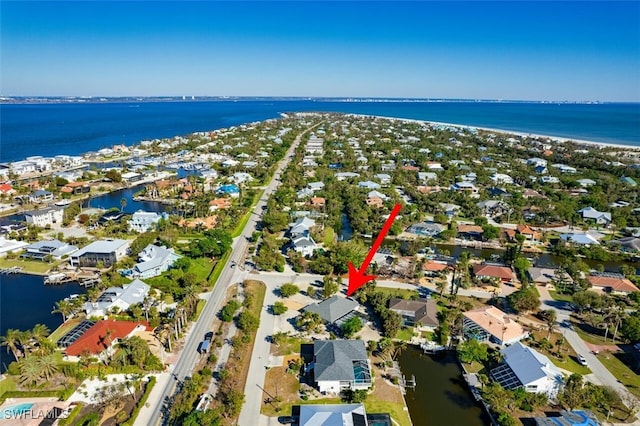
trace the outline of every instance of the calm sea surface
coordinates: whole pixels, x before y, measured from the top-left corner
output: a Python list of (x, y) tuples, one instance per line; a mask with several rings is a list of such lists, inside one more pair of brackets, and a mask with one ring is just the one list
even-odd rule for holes
[[(57, 286), (44, 286), (43, 277), (23, 274), (14, 275), (0, 275), (0, 335), (4, 335), (9, 328), (24, 330), (30, 329), (36, 324), (40, 323), (46, 325), (53, 332), (62, 322), (62, 315), (51, 313), (56, 302), (72, 294), (83, 294), (85, 289), (76, 284), (68, 284)], [(5, 371), (6, 365), (13, 361), (13, 356), (7, 352), (5, 347), (0, 347), (0, 372)]]
[(93, 151), (119, 143), (134, 144), (142, 140), (188, 134), (197, 131), (205, 131), (278, 117), (281, 112), (325, 111), (376, 115), (451, 123), (630, 145), (640, 145), (640, 104), (560, 104), (514, 103), (436, 102), (344, 102), (313, 100), (241, 100), (237, 101), (193, 101), (121, 103), (27, 104), (0, 104), (0, 161), (13, 161), (36, 155), (51, 156), (59, 154), (77, 155), (89, 151)]

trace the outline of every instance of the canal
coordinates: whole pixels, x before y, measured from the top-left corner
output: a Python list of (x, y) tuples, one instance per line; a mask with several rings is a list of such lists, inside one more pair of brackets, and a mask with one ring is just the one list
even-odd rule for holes
[[(44, 324), (53, 332), (62, 322), (62, 317), (60, 313), (52, 314), (55, 303), (72, 294), (83, 294), (87, 290), (77, 284), (72, 283), (56, 286), (45, 286), (43, 282), (44, 276), (21, 274), (12, 274), (0, 276), (0, 335), (4, 336), (8, 329), (17, 329), (23, 331), (30, 329), (37, 324)], [(0, 352), (0, 372), (4, 372), (6, 368), (14, 359), (11, 353), (7, 353), (6, 347), (1, 347)]]
[(490, 424), (488, 417), (479, 403), (475, 401), (462, 376), (462, 371), (456, 359), (455, 352), (451, 351), (446, 351), (433, 355), (423, 354), (421, 350), (414, 346), (410, 346), (403, 350), (399, 357), (399, 361), (403, 374), (408, 378), (415, 374), (416, 386), (414, 390), (408, 388), (405, 398), (413, 424), (419, 426), (479, 426)]
[(133, 187), (122, 189), (85, 200), (82, 205), (83, 208), (98, 208), (107, 210), (114, 207), (120, 209), (123, 198), (126, 202), (123, 212), (131, 214), (138, 210), (141, 210), (160, 213), (165, 211), (171, 207), (158, 202), (150, 201), (136, 201), (133, 199), (134, 195), (144, 189), (144, 185), (138, 185)]

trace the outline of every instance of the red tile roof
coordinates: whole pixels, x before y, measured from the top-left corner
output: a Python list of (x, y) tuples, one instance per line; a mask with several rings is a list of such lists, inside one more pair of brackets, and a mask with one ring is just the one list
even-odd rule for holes
[(14, 191), (11, 185), (9, 184), (0, 184), (0, 192), (9, 192)]
[(483, 264), (475, 264), (473, 267), (473, 271), (476, 276), (483, 277), (492, 277), (499, 278), (503, 280), (513, 280), (513, 274), (510, 268), (503, 266)]
[[(79, 338), (65, 350), (66, 355), (71, 356), (77, 356), (86, 351), (95, 355), (99, 354), (109, 347), (117, 339), (121, 339), (126, 337), (139, 325), (145, 325), (137, 322), (106, 320), (99, 321), (90, 328)], [(107, 330), (111, 330), (111, 336), (107, 340)]]
[(633, 292), (640, 291), (631, 281), (625, 278), (610, 277), (604, 276), (588, 276), (587, 279), (590, 284), (594, 287), (605, 290), (609, 290), (613, 292), (618, 292), (629, 293)]
[(425, 271), (429, 271), (436, 272), (446, 270), (449, 266), (445, 263), (438, 262), (434, 261), (429, 261), (424, 264), (423, 263), (422, 269)]

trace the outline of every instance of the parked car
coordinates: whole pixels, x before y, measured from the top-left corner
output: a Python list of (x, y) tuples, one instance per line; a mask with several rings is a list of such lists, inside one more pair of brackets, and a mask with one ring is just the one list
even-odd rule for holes
[(581, 365), (586, 366), (588, 365), (586, 358), (584, 356), (579, 354), (578, 357), (578, 361)]

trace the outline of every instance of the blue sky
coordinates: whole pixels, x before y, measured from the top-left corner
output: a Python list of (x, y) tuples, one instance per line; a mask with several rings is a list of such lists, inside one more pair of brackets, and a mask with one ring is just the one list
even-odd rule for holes
[(640, 101), (640, 2), (365, 2), (80, 2), (12, 2), (0, 1), (0, 91), (1, 95), (148, 96), (170, 95), (265, 96), (411, 97), (564, 100)]

